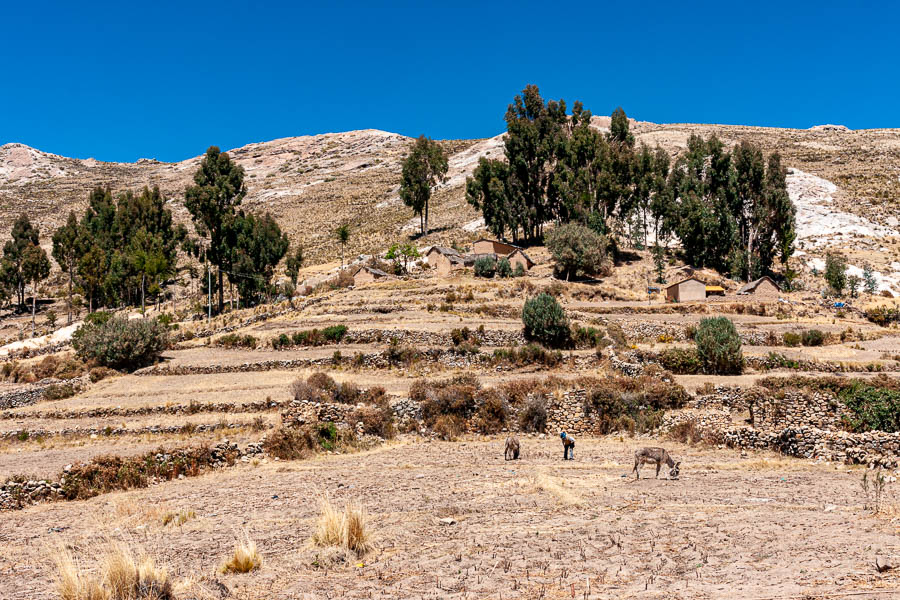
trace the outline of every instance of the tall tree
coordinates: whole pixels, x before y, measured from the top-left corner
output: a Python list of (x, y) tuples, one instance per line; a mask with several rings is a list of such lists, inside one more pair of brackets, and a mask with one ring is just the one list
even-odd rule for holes
[(304, 262), (304, 251), (303, 246), (298, 244), (294, 250), (294, 252), (289, 254), (286, 260), (285, 265), (286, 274), (293, 285), (296, 286), (300, 270), (303, 266)]
[(415, 214), (419, 215), (422, 235), (427, 235), (428, 230), (429, 208), (432, 189), (439, 183), (444, 182), (448, 167), (447, 155), (438, 143), (421, 134), (414, 144), (409, 154), (403, 162), (400, 189), (400, 195), (406, 205), (412, 208)]
[(234, 272), (229, 275), (229, 279), (238, 289), (239, 296), (248, 304), (257, 301), (262, 293), (268, 293), (270, 283), (275, 267), (287, 252), (289, 241), (275, 220), (268, 213), (261, 217), (251, 214), (245, 215), (241, 210), (234, 221), (235, 234), (231, 261), (234, 266)]
[(344, 269), (344, 249), (350, 238), (350, 226), (348, 223), (340, 224), (335, 231), (335, 236), (340, 244), (341, 250), (341, 269)]
[(72, 323), (72, 304), (73, 284), (78, 261), (80, 256), (79, 229), (78, 220), (74, 212), (70, 211), (66, 224), (57, 229), (52, 238), (53, 244), (52, 255), (62, 270), (67, 276), (67, 325)]
[(617, 107), (613, 112), (611, 116), (610, 129), (608, 137), (611, 142), (620, 143), (629, 146), (633, 146), (635, 142), (634, 136), (630, 131), (630, 125), (626, 114), (622, 107)]
[(106, 254), (99, 244), (91, 244), (79, 259), (78, 266), (78, 274), (88, 298), (89, 313), (92, 313), (94, 309), (94, 302), (101, 291), (107, 274), (109, 262)]
[(35, 336), (35, 325), (36, 303), (38, 292), (38, 283), (49, 276), (51, 265), (46, 253), (38, 244), (26, 246), (23, 253), (22, 273), (25, 281), (31, 284), (32, 288), (32, 336)]
[(221, 312), (224, 306), (223, 281), (223, 270), (229, 270), (230, 266), (229, 259), (232, 255), (228, 246), (228, 237), (236, 209), (246, 194), (243, 169), (231, 160), (228, 154), (221, 152), (216, 146), (211, 146), (208, 150), (193, 178), (195, 184), (186, 188), (185, 195), (185, 206), (191, 214), (195, 225), (201, 235), (210, 237), (207, 255), (211, 263), (217, 266), (218, 292), (218, 307)]
[(30, 247), (38, 246), (39, 238), (39, 230), (30, 221), (27, 215), (23, 213), (17, 218), (12, 227), (10, 240), (4, 245), (2, 263), (4, 274), (9, 284), (16, 290), (19, 307), (24, 309), (25, 303), (25, 286), (29, 280), (25, 273), (26, 263), (26, 252)]

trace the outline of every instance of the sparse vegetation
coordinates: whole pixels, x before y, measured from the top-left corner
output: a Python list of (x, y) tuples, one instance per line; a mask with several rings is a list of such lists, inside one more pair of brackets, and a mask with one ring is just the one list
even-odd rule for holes
[(260, 568), (262, 563), (262, 559), (257, 549), (256, 544), (245, 535), (244, 539), (236, 542), (233, 552), (220, 568), (223, 573), (248, 573), (256, 570)]
[(312, 540), (317, 546), (332, 546), (345, 549), (354, 553), (361, 558), (374, 548), (374, 533), (369, 522), (369, 517), (364, 508), (348, 502), (342, 511), (337, 510), (328, 498), (322, 498), (321, 503), (320, 513)]

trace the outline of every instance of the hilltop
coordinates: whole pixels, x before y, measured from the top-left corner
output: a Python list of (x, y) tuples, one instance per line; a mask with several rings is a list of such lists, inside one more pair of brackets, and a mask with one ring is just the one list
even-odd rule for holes
[[(292, 239), (302, 240), (313, 263), (336, 259), (337, 251), (329, 236), (339, 222), (349, 221), (356, 231), (347, 250), (352, 253), (373, 253), (406, 235), (414, 235), (417, 221), (399, 199), (398, 184), (401, 161), (414, 139), (385, 131), (372, 129), (277, 139), (228, 150), (246, 172), (249, 193), (243, 204), (251, 210), (271, 211)], [(718, 135), (728, 146), (746, 138), (767, 151), (778, 150), (793, 171), (789, 179), (793, 199), (809, 209), (800, 217), (801, 251), (814, 247), (849, 246), (853, 239), (866, 238), (868, 249), (877, 253), (882, 244), (875, 239), (894, 234), (900, 223), (900, 129), (852, 130), (835, 126), (821, 126), (806, 130), (706, 124), (658, 124), (632, 120), (632, 129), (639, 143), (662, 147), (674, 155), (684, 148), (690, 135)], [(182, 203), (184, 189), (199, 161), (199, 156), (172, 164), (144, 158), (134, 163), (115, 163), (63, 157), (18, 144), (0, 146), (0, 237), (7, 237), (12, 218), (24, 208), (46, 234), (62, 222), (69, 210), (82, 210), (91, 187), (108, 184), (114, 191), (156, 184), (168, 195), (177, 220), (190, 221)], [(476, 236), (479, 214), (465, 203), (465, 180), (482, 156), (495, 157), (503, 155), (502, 136), (477, 140), (447, 140), (441, 142), (450, 156), (449, 180), (437, 191), (432, 214), (433, 233), (423, 243), (464, 242)], [(609, 126), (609, 117), (594, 117), (592, 123), (601, 130)]]

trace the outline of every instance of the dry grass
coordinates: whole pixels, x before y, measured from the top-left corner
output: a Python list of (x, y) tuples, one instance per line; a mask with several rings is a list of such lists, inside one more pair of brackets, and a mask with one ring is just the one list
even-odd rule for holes
[(138, 558), (126, 547), (120, 544), (113, 544), (103, 561), (100, 575), (89, 573), (80, 568), (66, 549), (60, 548), (53, 557), (57, 567), (56, 588), (62, 600), (170, 600), (174, 598), (172, 584), (165, 570), (157, 566), (152, 558), (145, 556)]
[(335, 546), (355, 552), (358, 556), (362, 556), (374, 548), (374, 535), (368, 523), (368, 514), (364, 508), (348, 502), (343, 511), (338, 511), (326, 497), (321, 500), (321, 510), (317, 525), (317, 529), (312, 539), (313, 543), (319, 546)]
[(259, 569), (262, 563), (262, 558), (257, 549), (255, 542), (249, 539), (245, 533), (244, 539), (238, 541), (235, 545), (234, 551), (227, 561), (222, 565), (221, 570), (224, 573), (247, 573)]
[(539, 473), (530, 478), (530, 483), (537, 489), (548, 493), (555, 497), (559, 501), (564, 504), (575, 506), (583, 504), (585, 500), (569, 489), (566, 481), (560, 478), (552, 477), (543, 473)]

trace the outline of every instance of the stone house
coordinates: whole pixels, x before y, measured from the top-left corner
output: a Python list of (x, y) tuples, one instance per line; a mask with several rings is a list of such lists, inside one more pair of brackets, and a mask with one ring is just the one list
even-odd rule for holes
[(737, 293), (741, 295), (768, 296), (777, 296), (781, 291), (778, 285), (768, 276), (764, 276), (756, 280), (748, 283), (739, 289)]
[(680, 302), (705, 300), (706, 296), (706, 284), (702, 281), (693, 277), (690, 277), (666, 287), (666, 299), (670, 302)]
[(354, 285), (359, 285), (372, 282), (376, 280), (390, 277), (390, 275), (382, 270), (366, 266), (362, 266), (353, 274)]
[(517, 248), (510, 253), (507, 258), (514, 272), (519, 264), (524, 270), (527, 271), (531, 269), (535, 264), (525, 252), (521, 248)]
[(495, 240), (490, 240), (485, 238), (481, 238), (473, 243), (472, 252), (474, 255), (495, 254), (499, 256), (508, 256), (520, 247)]
[(468, 265), (473, 263), (474, 261), (460, 255), (455, 249), (437, 246), (433, 246), (425, 255), (429, 266), (435, 269), (438, 274), (442, 276), (448, 275), (453, 271), (465, 268)]

